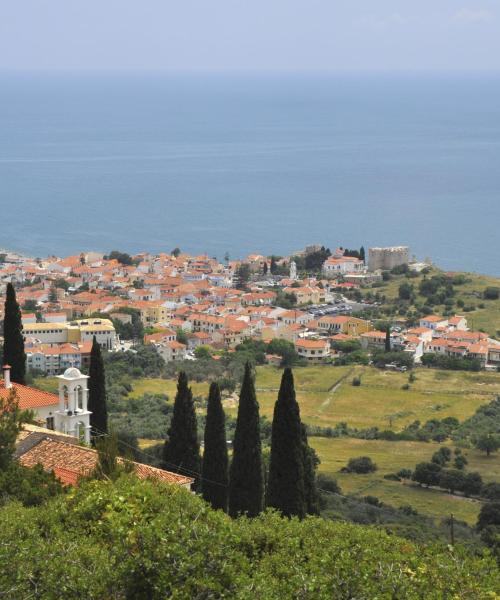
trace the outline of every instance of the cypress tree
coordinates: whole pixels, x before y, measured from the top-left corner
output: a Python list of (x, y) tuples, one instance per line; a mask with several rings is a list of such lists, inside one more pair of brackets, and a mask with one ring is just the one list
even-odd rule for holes
[(277, 270), (278, 270), (278, 266), (274, 256), (271, 257), (270, 270), (271, 274), (276, 274)]
[(390, 327), (387, 327), (386, 331), (385, 340), (385, 352), (391, 352), (391, 344), (390, 331)]
[(361, 246), (359, 253), (359, 257), (364, 263), (365, 261), (365, 251), (364, 246)]
[(288, 517), (295, 516), (304, 517), (307, 509), (304, 485), (304, 460), (303, 435), (300, 417), (300, 412), (295, 393), (293, 375), (290, 368), (286, 368), (283, 373), (277, 401), (275, 405), (272, 426), (271, 449), (269, 475), (267, 495), (267, 505), (280, 510), (283, 515)]
[(221, 509), (227, 512), (228, 493), (227, 489), (228, 483), (228, 458), (225, 425), (225, 415), (222, 405), (219, 385), (213, 381), (210, 386), (207, 408), (206, 422), (204, 436), (204, 448), (202, 470), (202, 490), (203, 498), (211, 504), (214, 509)]
[(307, 433), (305, 425), (301, 424), (302, 436), (302, 445), (304, 472), (304, 489), (307, 514), (319, 514), (319, 500), (316, 482), (316, 469), (319, 463), (319, 460), (314, 449), (309, 446), (307, 437)]
[(24, 348), (23, 328), (22, 323), (21, 311), (16, 299), (16, 294), (12, 283), (7, 283), (4, 317), (4, 334), (3, 357), (4, 364), (11, 365), (11, 381), (24, 385), (26, 373), (26, 356)]
[(91, 434), (94, 440), (100, 435), (108, 433), (108, 421), (106, 395), (105, 374), (104, 365), (100, 347), (94, 335), (90, 358), (89, 377), (89, 384), (88, 409), (91, 413), (90, 418)]
[(189, 387), (186, 373), (181, 371), (178, 377), (177, 392), (175, 397), (173, 414), (164, 448), (163, 456), (165, 467), (170, 470), (175, 469), (178, 473), (195, 477), (200, 473), (200, 460), (199, 445), (197, 435), (197, 422), (191, 388)]
[(260, 433), (259, 411), (250, 364), (247, 361), (240, 393), (237, 421), (233, 444), (233, 457), (230, 469), (229, 500), (229, 514), (234, 517), (240, 514), (246, 514), (251, 517), (258, 515), (263, 510), (264, 488)]

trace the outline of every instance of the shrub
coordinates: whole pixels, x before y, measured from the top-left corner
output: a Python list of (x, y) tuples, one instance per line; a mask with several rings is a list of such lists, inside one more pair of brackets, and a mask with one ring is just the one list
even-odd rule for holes
[(329, 493), (341, 494), (341, 489), (337, 482), (337, 480), (323, 473), (319, 473), (316, 479), (318, 491), (325, 491)]
[(500, 288), (496, 287), (487, 287), (485, 290), (483, 295), (484, 299), (489, 300), (498, 300), (500, 296)]
[(446, 469), (448, 470), (442, 470), (439, 477), (439, 486), (447, 490), (451, 493), (453, 493), (457, 490), (462, 490), (465, 480), (465, 476), (463, 472), (458, 470)]
[(463, 470), (468, 463), (466, 457), (461, 454), (460, 454), (456, 456), (454, 461), (454, 465), (456, 469)]
[(373, 472), (377, 470), (376, 464), (372, 461), (370, 457), (363, 456), (356, 458), (351, 458), (348, 462), (347, 466), (344, 468), (346, 472), (349, 472), (361, 474), (365, 474)]
[(441, 466), (433, 462), (427, 463), (424, 462), (417, 464), (412, 476), (412, 480), (415, 481), (421, 485), (432, 486), (438, 485), (440, 477), (441, 471)]
[(431, 459), (433, 463), (443, 466), (451, 460), (451, 450), (446, 447), (442, 447), (434, 453)]
[(352, 381), (352, 385), (356, 387), (361, 385), (361, 381), (360, 377), (354, 377)]
[(461, 490), (466, 496), (474, 495), (478, 495), (481, 493), (483, 484), (481, 475), (477, 472), (473, 472), (466, 474)]
[(481, 496), (489, 500), (496, 500), (500, 501), (500, 483), (492, 482), (486, 484), (482, 486), (481, 492)]
[(412, 471), (409, 469), (402, 468), (404, 469), (400, 469), (397, 473), (397, 476), (401, 478), (402, 479), (411, 479), (412, 475)]

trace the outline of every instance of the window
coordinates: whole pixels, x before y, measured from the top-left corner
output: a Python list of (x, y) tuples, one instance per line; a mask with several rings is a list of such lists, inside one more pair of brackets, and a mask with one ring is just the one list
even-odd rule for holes
[(56, 429), (55, 428), (54, 417), (52, 416), (46, 418), (46, 428), (52, 430)]

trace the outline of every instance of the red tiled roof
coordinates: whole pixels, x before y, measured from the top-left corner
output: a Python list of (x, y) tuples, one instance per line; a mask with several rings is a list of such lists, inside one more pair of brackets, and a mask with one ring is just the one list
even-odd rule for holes
[(324, 349), (328, 347), (328, 340), (321, 340), (301, 339), (296, 340), (296, 346), (299, 347), (313, 349)]
[(12, 384), (12, 388), (6, 388), (4, 380), (0, 380), (0, 397), (7, 398), (10, 392), (10, 389), (15, 389), (19, 402), (19, 407), (23, 410), (56, 405), (58, 404), (59, 400), (58, 396), (54, 394), (26, 386), (15, 383)]
[[(60, 441), (56, 441), (47, 437), (21, 455), (19, 461), (23, 466), (32, 467), (40, 463), (46, 471), (55, 471), (56, 476), (61, 476), (62, 483), (71, 483), (81, 476), (87, 475), (93, 471), (97, 463), (97, 452), (93, 449)], [(183, 485), (191, 483), (192, 479), (188, 477), (132, 461), (136, 475), (142, 479), (151, 478), (168, 483), (173, 483)]]

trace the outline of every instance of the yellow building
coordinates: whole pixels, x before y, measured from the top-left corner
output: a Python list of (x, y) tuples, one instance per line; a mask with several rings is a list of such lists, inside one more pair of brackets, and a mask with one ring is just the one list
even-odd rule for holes
[(29, 323), (23, 326), (23, 331), (24, 337), (31, 337), (39, 340), (43, 343), (51, 344), (76, 343), (88, 341), (92, 341), (95, 335), (97, 341), (103, 349), (111, 350), (115, 348), (117, 341), (116, 332), (112, 322), (108, 319), (96, 318), (90, 318), (88, 319), (82, 319), (69, 322), (51, 323)]
[(165, 306), (163, 302), (149, 301), (140, 301), (132, 304), (131, 306), (140, 310), (140, 315), (141, 321), (146, 327), (161, 323), (167, 323), (172, 316), (172, 311)]
[(354, 337), (357, 337), (364, 333), (371, 331), (374, 329), (370, 321), (361, 319), (355, 317), (339, 315), (340, 316), (327, 316), (321, 317), (318, 321), (318, 330), (325, 333), (334, 334), (340, 333)]
[(324, 301), (325, 293), (321, 288), (308, 286), (296, 287), (291, 286), (283, 289), (284, 293), (294, 294), (296, 296), (298, 305), (312, 304), (316, 304)]

